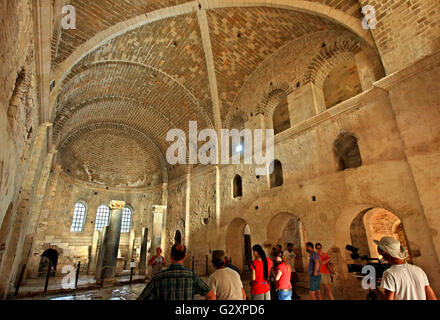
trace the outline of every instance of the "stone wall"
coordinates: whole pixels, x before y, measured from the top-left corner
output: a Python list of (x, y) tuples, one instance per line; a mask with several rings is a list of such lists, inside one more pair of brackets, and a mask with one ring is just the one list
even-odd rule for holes
[[(59, 258), (57, 272), (61, 272), (63, 265), (75, 265), (80, 261), (85, 267), (89, 263), (97, 209), (101, 204), (108, 204), (112, 200), (122, 200), (133, 209), (132, 222), (132, 228), (135, 232), (135, 256), (137, 262), (140, 249), (142, 228), (148, 227), (151, 233), (152, 206), (161, 204), (162, 190), (156, 190), (131, 192), (112, 190), (108, 190), (104, 188), (91, 188), (80, 183), (76, 183), (65, 174), (52, 175), (54, 180), (48, 189), (42, 209), (42, 216), (40, 220), (28, 265), (28, 274), (31, 278), (37, 275), (41, 255), (49, 246), (55, 246), (60, 249), (62, 253)], [(79, 232), (71, 232), (74, 204), (79, 201), (87, 203), (87, 214), (83, 230)], [(127, 259), (129, 242), (129, 233), (121, 233), (120, 248), (122, 258)]]
[(440, 7), (438, 1), (414, 0), (401, 0), (397, 1), (391, 0), (360, 0), (361, 6), (370, 5), (375, 8), (377, 21), (376, 28), (370, 30), (373, 36), (383, 61), (387, 74), (400, 70), (409, 65), (422, 58), (430, 55), (440, 49)]

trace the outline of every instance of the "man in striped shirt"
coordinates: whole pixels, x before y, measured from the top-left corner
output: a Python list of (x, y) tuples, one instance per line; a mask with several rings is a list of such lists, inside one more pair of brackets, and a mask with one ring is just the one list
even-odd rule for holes
[(180, 244), (175, 244), (171, 250), (171, 265), (166, 269), (154, 275), (141, 294), (138, 298), (138, 300), (193, 300), (195, 295), (199, 294), (209, 300), (215, 300), (216, 298), (215, 294), (211, 291), (206, 283), (194, 272), (184, 267), (182, 263), (185, 258), (186, 251), (186, 247)]

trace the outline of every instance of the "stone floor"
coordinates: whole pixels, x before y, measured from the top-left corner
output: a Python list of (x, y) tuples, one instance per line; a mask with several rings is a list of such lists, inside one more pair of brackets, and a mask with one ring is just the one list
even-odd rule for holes
[[(62, 293), (53, 293), (49, 292), (45, 294), (23, 296), (23, 294), (19, 295), (18, 299), (21, 300), (135, 300), (140, 295), (146, 284), (144, 283), (136, 283), (132, 284), (127, 284), (113, 287), (103, 288), (96, 288), (89, 290), (84, 290)], [(303, 300), (309, 300), (308, 290), (303, 287), (299, 287), (297, 291)], [(248, 298), (250, 298), (250, 281), (245, 276), (242, 280)], [(94, 284), (93, 280), (89, 279), (88, 277), (84, 277), (80, 283), (83, 287), (87, 284)], [(22, 289), (25, 292), (33, 288), (27, 280), (27, 287)], [(202, 300), (205, 298), (197, 295), (194, 300)], [(206, 282), (208, 281), (208, 277), (201, 277)], [(129, 277), (126, 279), (121, 277), (121, 279), (128, 281)], [(55, 288), (56, 284), (51, 288)], [(41, 290), (41, 286), (37, 289)]]
[[(47, 293), (43, 295), (45, 283), (45, 278), (40, 278), (26, 279), (26, 280), (19, 289), (18, 298), (37, 297), (48, 297), (52, 295), (61, 294), (69, 295), (73, 292), (76, 292), (81, 295), (90, 292), (100, 291), (100, 286), (96, 282), (94, 275), (80, 275), (78, 281), (77, 290), (65, 289), (62, 288), (62, 283), (63, 277), (53, 277), (49, 278), (48, 288)], [(119, 285), (128, 284), (130, 280), (130, 273), (125, 273), (115, 279)], [(140, 283), (144, 286), (145, 276), (138, 275), (134, 275), (132, 279), (133, 283)], [(119, 288), (118, 286), (113, 288)]]

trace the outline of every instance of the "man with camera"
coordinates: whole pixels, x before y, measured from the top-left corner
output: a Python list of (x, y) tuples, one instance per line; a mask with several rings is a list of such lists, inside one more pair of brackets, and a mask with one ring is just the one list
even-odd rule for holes
[(398, 240), (392, 237), (383, 237), (380, 241), (374, 240), (374, 241), (378, 246), (378, 253), (383, 256), (384, 259), (388, 261), (391, 267), (384, 271), (382, 278), (381, 288), (385, 290), (385, 295), (379, 294), (381, 299), (392, 300), (437, 300), (436, 296), (430, 285), (427, 277), (425, 273), (420, 267), (406, 263), (406, 259), (408, 256), (406, 249), (402, 246)]

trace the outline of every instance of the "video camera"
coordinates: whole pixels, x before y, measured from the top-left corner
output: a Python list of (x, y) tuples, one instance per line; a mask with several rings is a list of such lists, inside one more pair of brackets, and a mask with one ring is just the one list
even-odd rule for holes
[[(384, 271), (391, 267), (388, 263), (383, 263), (377, 258), (371, 258), (367, 255), (360, 256), (359, 252), (358, 254), (359, 249), (350, 245), (346, 245), (345, 249), (351, 252), (350, 256), (353, 260), (357, 260), (366, 261), (366, 264), (362, 265), (363, 264), (347, 264), (349, 273), (356, 273), (357, 278), (362, 278), (368, 275), (362, 272), (363, 268), (367, 265), (371, 266), (374, 268), (376, 276), (376, 287), (379, 287)], [(377, 293), (373, 290), (369, 289), (367, 296), (366, 295), (367, 300), (377, 300)]]
[(348, 264), (348, 272), (352, 273), (356, 273), (360, 276), (366, 276), (362, 272), (363, 266), (368, 265), (373, 266), (376, 272), (376, 276), (378, 280), (382, 278), (384, 271), (391, 267), (388, 263), (383, 263), (377, 258), (371, 258), (367, 255), (360, 256), (359, 252), (358, 254), (359, 249), (350, 245), (346, 245), (345, 249), (351, 252), (350, 257), (354, 260), (360, 259), (362, 261), (366, 261), (366, 265), (358, 264)]

